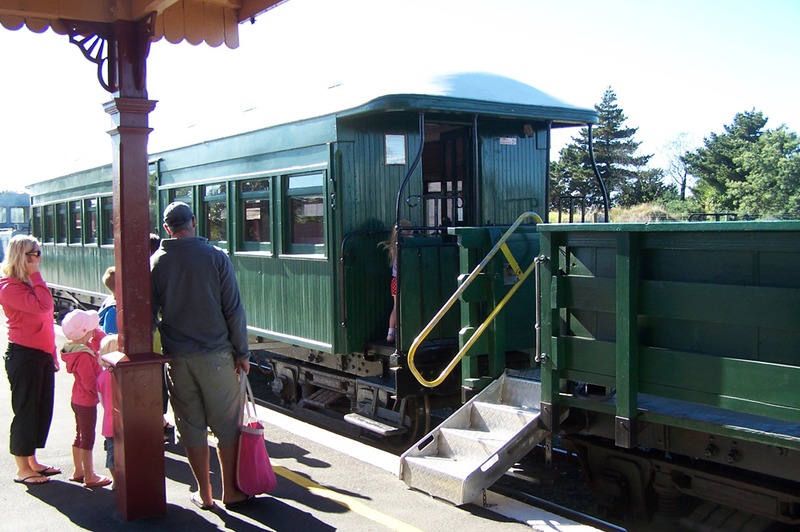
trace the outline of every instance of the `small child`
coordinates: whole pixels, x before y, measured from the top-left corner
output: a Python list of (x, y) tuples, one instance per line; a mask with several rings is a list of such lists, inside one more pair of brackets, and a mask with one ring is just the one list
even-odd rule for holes
[(106, 270), (102, 278), (103, 283), (111, 293), (102, 304), (98, 312), (100, 326), (105, 334), (118, 334), (116, 315), (117, 305), (115, 295), (115, 266), (109, 266)]
[(111, 334), (104, 337), (101, 341), (99, 352), (98, 361), (102, 369), (97, 379), (97, 388), (103, 408), (103, 416), (101, 433), (104, 438), (104, 448), (106, 452), (106, 466), (109, 470), (110, 476), (113, 481), (115, 464), (114, 455), (113, 407), (111, 367), (101, 356), (118, 351), (118, 335)]
[(62, 321), (62, 331), (67, 340), (60, 355), (69, 373), (73, 374), (75, 380), (72, 389), (71, 405), (76, 417), (76, 437), (73, 444), (74, 473), (69, 480), (82, 483), (88, 488), (107, 486), (113, 481), (109, 477), (98, 475), (94, 472), (92, 452), (94, 444), (98, 402), (97, 381), (101, 369), (97, 361), (96, 351), (104, 334), (99, 327), (99, 317), (96, 311), (87, 311), (76, 309), (67, 314)]
[(388, 241), (379, 242), (379, 246), (387, 250), (389, 262), (392, 269), (392, 276), (390, 288), (390, 292), (393, 298), (393, 307), (390, 315), (388, 328), (386, 342), (390, 344), (394, 343), (397, 335), (397, 325), (398, 321), (397, 316), (398, 309), (397, 304), (398, 247), (398, 227), (410, 226), (410, 222), (405, 219), (401, 219), (398, 225), (393, 227)]

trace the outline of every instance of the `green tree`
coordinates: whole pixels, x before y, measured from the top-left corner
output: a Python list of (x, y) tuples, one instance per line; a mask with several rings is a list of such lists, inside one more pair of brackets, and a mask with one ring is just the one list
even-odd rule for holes
[[(616, 103), (618, 97), (610, 87), (604, 93), (601, 103), (595, 106), (599, 116), (599, 123), (592, 131), (592, 136), (596, 166), (608, 192), (610, 206), (629, 206), (658, 200), (670, 191), (662, 182), (662, 170), (645, 168), (653, 155), (635, 155), (641, 143), (633, 140), (638, 128), (625, 127), (626, 116)], [(589, 146), (589, 127), (581, 129), (578, 136), (572, 138), (573, 142), (560, 151), (558, 160), (552, 165), (551, 172), (552, 208), (556, 208), (559, 195), (585, 196), (588, 206), (600, 207), (603, 203), (603, 195), (592, 168)]]
[(732, 124), (724, 126), (725, 133), (721, 134), (712, 133), (704, 141), (704, 146), (692, 153), (687, 153), (685, 157), (688, 172), (698, 180), (693, 190), (698, 202), (708, 210), (715, 211), (734, 210), (738, 209), (738, 202), (731, 194), (737, 183), (745, 183), (747, 175), (740, 164), (742, 156), (752, 148), (761, 136), (767, 120), (762, 113), (754, 111), (739, 113), (735, 116)]
[(800, 212), (800, 140), (796, 134), (782, 126), (776, 130), (764, 132), (755, 145), (740, 157), (739, 163), (746, 176), (746, 180), (741, 183), (732, 183), (728, 195), (740, 211), (765, 216), (780, 216), (790, 212), (795, 218)]

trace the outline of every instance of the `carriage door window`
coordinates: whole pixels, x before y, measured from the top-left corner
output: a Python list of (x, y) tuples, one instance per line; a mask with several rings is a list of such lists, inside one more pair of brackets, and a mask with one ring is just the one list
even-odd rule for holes
[(436, 139), (426, 143), (423, 159), (426, 163), (423, 171), (426, 218), (428, 225), (437, 226), (459, 226), (468, 225), (473, 222), (467, 218), (471, 216), (466, 206), (472, 174), (472, 163), (470, 127), (453, 127), (434, 124), (429, 124), (430, 132), (426, 128), (426, 138)]
[(219, 184), (207, 185), (203, 186), (203, 198), (204, 220), (203, 235), (210, 241), (221, 247), (226, 247), (227, 239), (227, 201), (226, 186), (223, 182)]
[(288, 176), (287, 190), (286, 194), (287, 198), (289, 222), (287, 225), (288, 229), (288, 245), (290, 253), (307, 254), (319, 254), (324, 253), (324, 210), (323, 195), (324, 173)]
[(267, 251), (271, 250), (270, 197), (270, 179), (258, 179), (260, 180), (244, 181), (239, 184), (240, 202), (240, 211), (242, 219), (240, 226), (242, 229), (240, 249), (247, 251)]
[(86, 220), (85, 229), (85, 243), (97, 243), (98, 225), (97, 199), (94, 198), (84, 200), (85, 220)]

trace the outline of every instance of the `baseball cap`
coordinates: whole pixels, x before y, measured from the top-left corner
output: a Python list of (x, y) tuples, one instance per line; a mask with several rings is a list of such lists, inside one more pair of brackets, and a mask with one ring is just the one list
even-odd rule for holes
[(165, 208), (163, 218), (166, 225), (172, 228), (177, 227), (181, 227), (189, 223), (192, 219), (194, 215), (190, 207), (185, 202), (172, 202)]
[(93, 310), (86, 311), (80, 309), (76, 309), (69, 312), (62, 320), (62, 332), (67, 339), (73, 341), (79, 340), (89, 332), (92, 331), (99, 326), (99, 316), (97, 311)]

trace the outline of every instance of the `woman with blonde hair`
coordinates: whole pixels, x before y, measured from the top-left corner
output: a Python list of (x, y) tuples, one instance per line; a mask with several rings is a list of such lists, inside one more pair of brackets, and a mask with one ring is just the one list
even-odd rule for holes
[(44, 448), (48, 436), (53, 414), (55, 373), (60, 368), (55, 344), (54, 317), (54, 303), (49, 290), (41, 275), (39, 267), (42, 257), (40, 244), (33, 236), (17, 235), (10, 240), (4, 261), (0, 266), (0, 302), (7, 320), (8, 346), (4, 359), (11, 390), (11, 399), (14, 416), (10, 430), (10, 452), (15, 458), (17, 466), (17, 476), (15, 482), (30, 485), (48, 482), (49, 476), (62, 473), (60, 469), (40, 464), (36, 457), (36, 449)]

